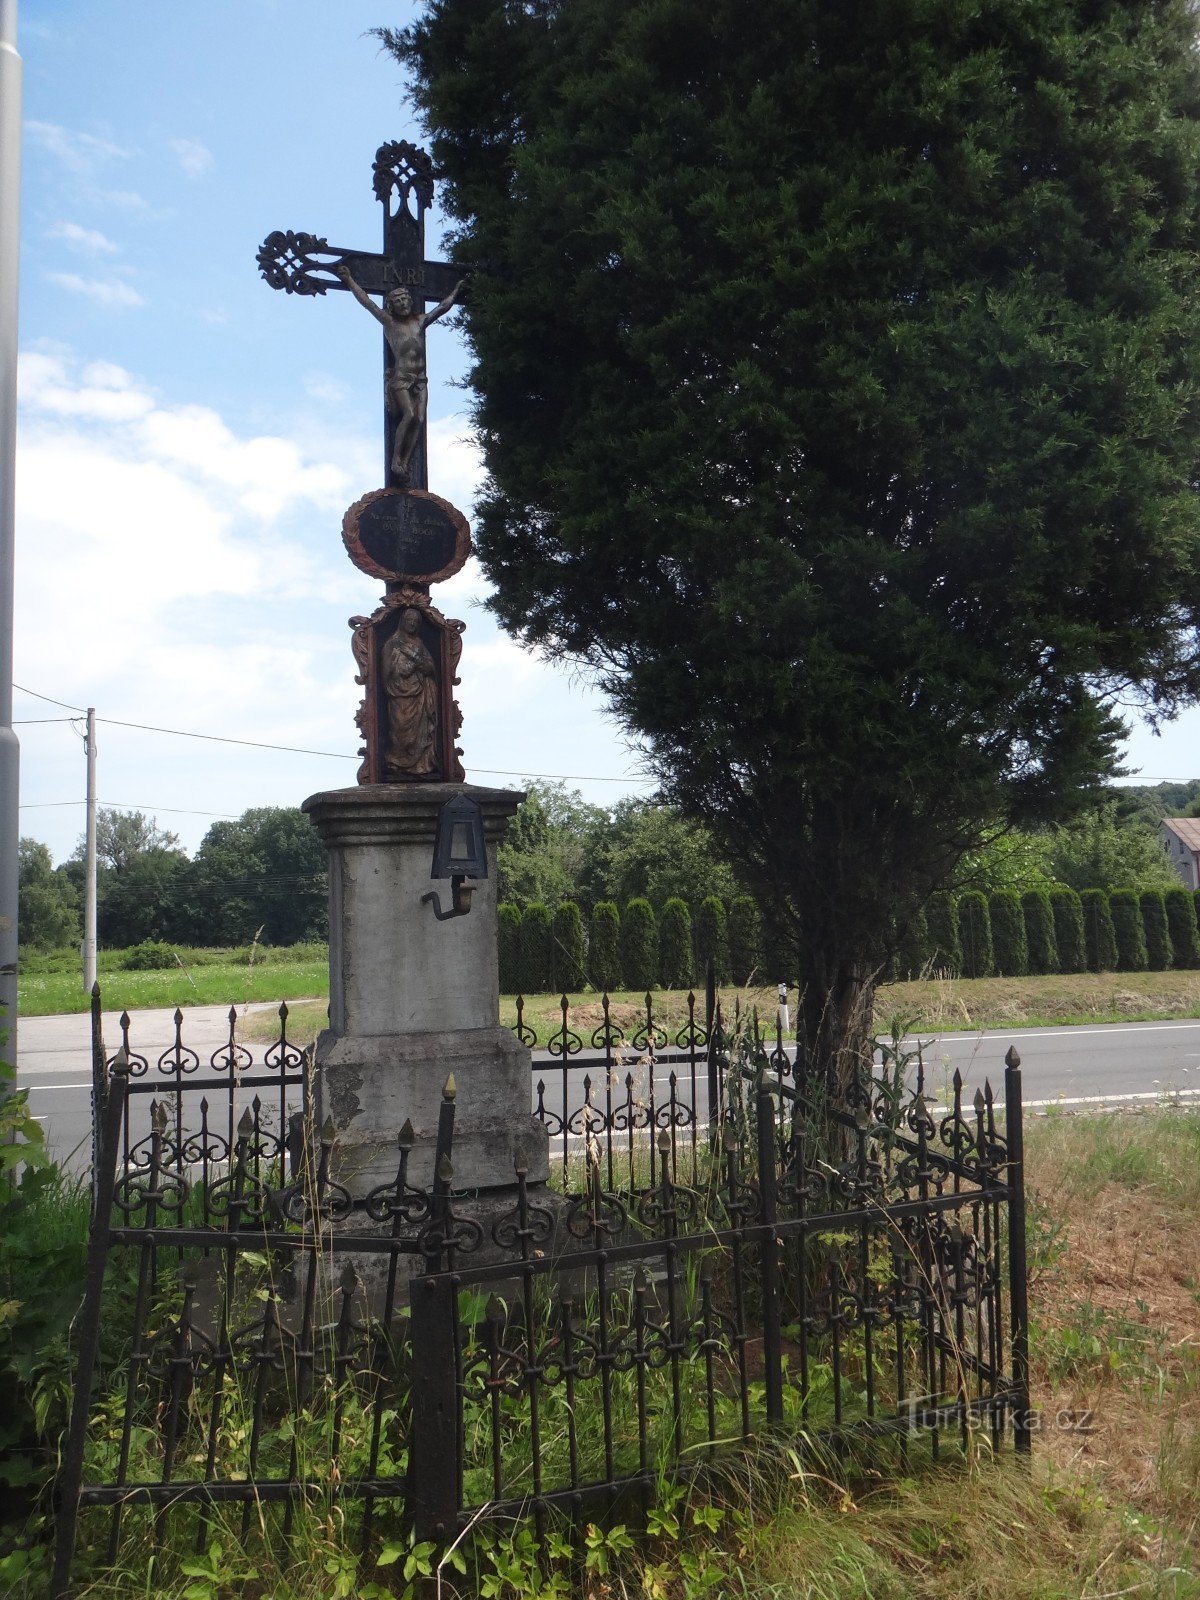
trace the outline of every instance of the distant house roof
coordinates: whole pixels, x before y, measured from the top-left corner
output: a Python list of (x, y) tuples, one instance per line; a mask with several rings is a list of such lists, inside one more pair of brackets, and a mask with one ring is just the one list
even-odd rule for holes
[(1162, 827), (1174, 835), (1191, 850), (1200, 852), (1200, 818), (1167, 818), (1162, 821)]

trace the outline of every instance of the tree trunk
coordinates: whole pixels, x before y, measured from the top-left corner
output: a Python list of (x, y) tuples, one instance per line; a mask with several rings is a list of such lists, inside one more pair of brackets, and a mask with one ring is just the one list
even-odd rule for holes
[(848, 1131), (827, 1114), (832, 1111), (853, 1111), (852, 1090), (870, 1072), (874, 1042), (873, 1011), (878, 972), (849, 962), (832, 965), (817, 952), (801, 953), (798, 1010), (799, 1038), (805, 1053), (804, 1085), (813, 1104), (824, 1111), (821, 1118), (826, 1158), (836, 1162), (845, 1159), (853, 1146)]

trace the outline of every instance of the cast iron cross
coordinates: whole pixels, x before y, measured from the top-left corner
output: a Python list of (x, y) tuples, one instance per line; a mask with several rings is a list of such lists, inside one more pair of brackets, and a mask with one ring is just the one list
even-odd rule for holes
[[(425, 259), (424, 223), (426, 210), (433, 200), (433, 173), (429, 155), (405, 140), (386, 143), (376, 153), (373, 169), (373, 191), (384, 207), (384, 240), (381, 254), (341, 249), (312, 234), (281, 231), (270, 233), (256, 255), (262, 275), (270, 286), (290, 294), (322, 295), (329, 289), (351, 288), (336, 275), (343, 265), (356, 284), (367, 293), (382, 296), (397, 288), (407, 287), (418, 310), (430, 302), (439, 303), (453, 292), (459, 275), (450, 264)], [(428, 489), (425, 429), (423, 425), (402, 487)], [(385, 487), (401, 486), (392, 471), (395, 420), (385, 408)], [(384, 341), (385, 383), (393, 360), (386, 337)]]

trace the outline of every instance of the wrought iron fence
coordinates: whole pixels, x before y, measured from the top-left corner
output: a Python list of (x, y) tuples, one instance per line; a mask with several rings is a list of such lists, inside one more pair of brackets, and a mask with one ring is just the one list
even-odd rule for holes
[[(532, 1188), (520, 1170), (500, 1207), (454, 1191), (452, 1095), (444, 1096), (432, 1188), (409, 1183), (410, 1129), (400, 1130), (395, 1181), (356, 1201), (331, 1178), (332, 1129), (315, 1130), (283, 1015), (270, 1097), (233, 1106), (258, 1070), (232, 1048), (221, 1060), (230, 1103), (216, 1113), (192, 1092), (180, 1035), (165, 1068), (135, 1054), (128, 1031), (105, 1076), (95, 1216), (73, 1414), (60, 1477), (56, 1595), (66, 1594), (76, 1546), (94, 1563), (116, 1562), (130, 1537), (163, 1544), (168, 1519), (193, 1518), (186, 1535), (202, 1548), (219, 1516), (291, 1532), (297, 1518), (335, 1507), (367, 1549), (383, 1524), (448, 1542), (475, 1519), (531, 1515), (540, 1530), (630, 1505), (647, 1513), (660, 1477), (696, 1474), (723, 1451), (772, 1437), (875, 1442), (898, 1458), (978, 1438), (1030, 1447), (1019, 1058), (1010, 1051), (1001, 1115), (990, 1088), (937, 1109), (884, 1057), (847, 1107), (831, 1108), (781, 1041), (724, 1028), (714, 1006), (705, 1033), (675, 1047), (689, 1054), (656, 1101), (657, 1037), (635, 1043), (644, 1077), (629, 1087), (615, 1038), (603, 1042), (603, 1070), (552, 1112), (542, 1084), (536, 1105), (563, 1150), (550, 1188)], [(158, 1070), (167, 1094), (151, 1096), (148, 1132), (130, 1137), (130, 1108)]]

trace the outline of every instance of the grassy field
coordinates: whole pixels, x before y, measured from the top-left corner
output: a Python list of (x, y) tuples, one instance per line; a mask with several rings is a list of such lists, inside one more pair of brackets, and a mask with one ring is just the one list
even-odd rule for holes
[[(876, 1003), (876, 1029), (886, 1033), (896, 1017), (928, 1031), (1200, 1017), (1200, 970), (1158, 973), (1085, 974), (967, 980), (939, 978), (881, 986)], [(123, 968), (124, 952), (108, 952), (100, 958), (99, 981), (106, 1010), (288, 1000), (309, 1001), (296, 1007), (297, 1024), (310, 1038), (323, 1023), (328, 995), (327, 957), (322, 946), (305, 945), (291, 949), (179, 950), (179, 963), (163, 970), (133, 971)], [(25, 959), (20, 980), (20, 1007), (27, 1016), (86, 1011), (90, 999), (82, 991), (78, 960), (73, 952)], [(542, 1044), (562, 1025), (558, 995), (527, 996), (523, 1018)], [(773, 986), (723, 992), (727, 1017), (735, 1007), (754, 1008), (773, 1024), (777, 992)], [(599, 996), (590, 992), (570, 995), (571, 1026), (587, 1041), (603, 1019)], [(686, 991), (655, 993), (655, 1022), (673, 1036), (687, 1021)], [(644, 995), (625, 991), (611, 996), (611, 1015), (628, 1036), (645, 1020)], [(515, 1023), (515, 996), (501, 1000), (501, 1019), (508, 1025)]]
[[(1138, 1021), (1200, 1016), (1200, 972), (1099, 974), (968, 980), (933, 979), (881, 987), (877, 998), (875, 1020), (877, 1031), (886, 1034), (897, 1017), (918, 1030), (934, 1031), (1038, 1026), (1103, 1021)], [(526, 996), (523, 1019), (542, 1046), (562, 1024), (559, 995)], [(652, 995), (655, 1022), (673, 1038), (687, 1022), (687, 992), (671, 991)], [(772, 988), (723, 991), (727, 1021), (737, 1004), (743, 1011), (754, 1008), (773, 1027), (777, 992)], [(570, 995), (570, 1026), (587, 1042), (602, 1022), (600, 998), (593, 992)], [(645, 1022), (644, 995), (626, 992), (610, 996), (610, 1016), (629, 1037)], [(325, 999), (295, 1006), (293, 1016), (298, 1038), (311, 1038), (325, 1022)], [(510, 1027), (516, 1022), (515, 996), (501, 998), (501, 1020)], [(703, 993), (698, 995), (699, 1021), (703, 1021)], [(261, 998), (278, 998), (273, 991)]]
[[(262, 947), (193, 950), (179, 947), (172, 965), (158, 970), (127, 970), (122, 963), (128, 956), (123, 950), (102, 953), (97, 968), (104, 1009), (113, 1010), (287, 1000), (328, 994), (327, 953), (322, 945), (302, 945), (278, 949)], [(19, 1006), (24, 1016), (75, 1013), (88, 1010), (91, 997), (83, 991), (79, 960), (75, 952), (56, 952), (50, 956), (33, 955), (23, 959), (19, 983)]]

